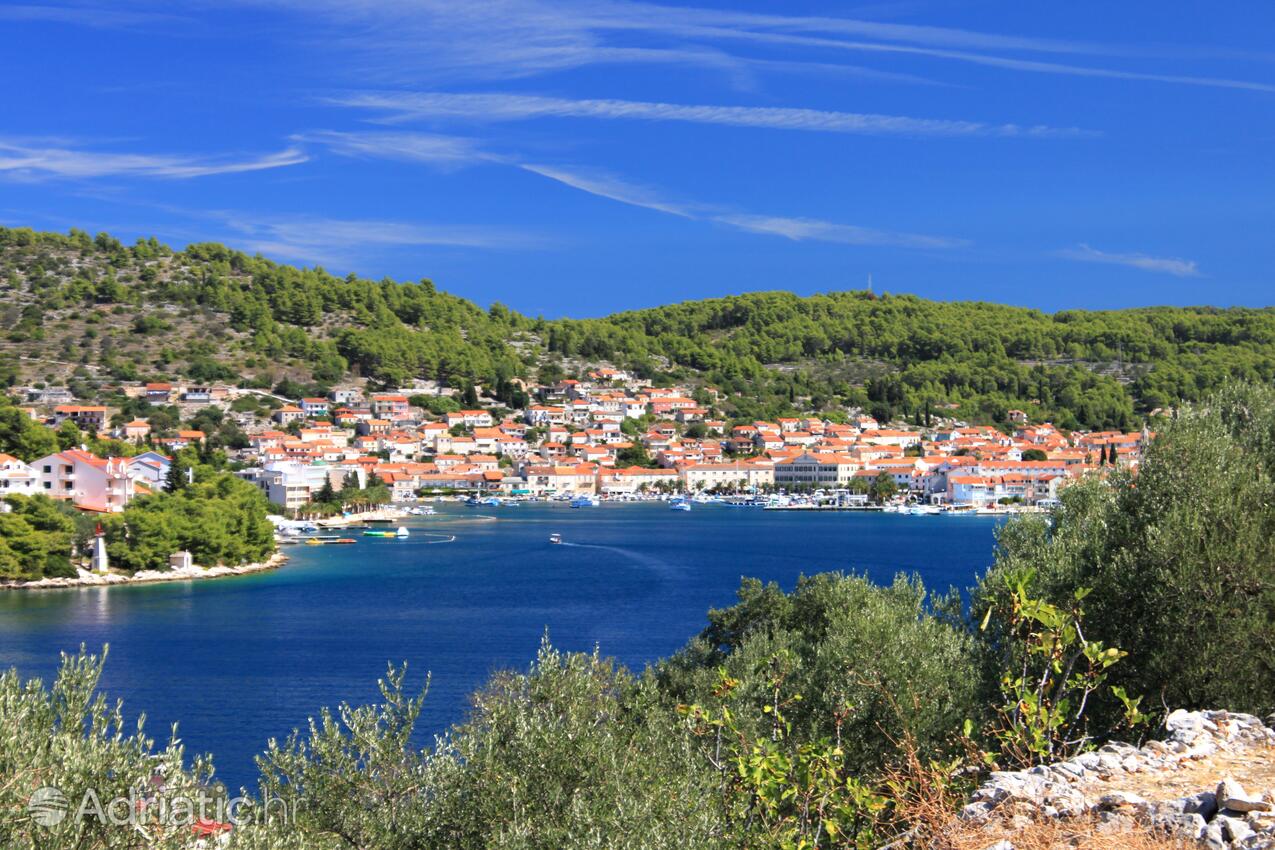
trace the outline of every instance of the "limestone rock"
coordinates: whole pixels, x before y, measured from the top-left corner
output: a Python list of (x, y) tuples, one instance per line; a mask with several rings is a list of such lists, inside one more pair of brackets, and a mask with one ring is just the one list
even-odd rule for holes
[(1219, 807), (1239, 812), (1247, 812), (1256, 811), (1263, 812), (1272, 810), (1272, 804), (1255, 795), (1249, 795), (1241, 785), (1233, 779), (1229, 777), (1219, 783), (1216, 793)]
[(1173, 836), (1179, 837), (1192, 841), (1200, 841), (1205, 835), (1208, 825), (1205, 819), (1198, 814), (1156, 814), (1150, 820), (1151, 827)]
[(1219, 808), (1216, 793), (1208, 791), (1204, 791), (1183, 799), (1183, 812), (1189, 814), (1198, 814), (1207, 820), (1212, 818)]
[(1010, 841), (1002, 839), (988, 846), (983, 850), (1016, 850), (1015, 845), (1010, 842)]
[(1149, 805), (1146, 799), (1134, 793), (1119, 790), (1103, 795), (1098, 802), (1098, 808), (1106, 810), (1111, 810), (1121, 808), (1144, 808)]
[(1234, 843), (1242, 842), (1255, 833), (1245, 820), (1218, 814), (1213, 823), (1221, 825), (1224, 838), (1228, 841)]

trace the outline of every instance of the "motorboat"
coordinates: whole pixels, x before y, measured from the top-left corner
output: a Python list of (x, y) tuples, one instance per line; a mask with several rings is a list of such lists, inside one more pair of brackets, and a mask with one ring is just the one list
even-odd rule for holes
[(389, 538), (396, 538), (401, 539), (409, 537), (410, 533), (406, 527), (400, 527), (395, 531), (367, 530), (363, 532), (363, 536)]
[(669, 507), (670, 510), (679, 511), (690, 511), (692, 507), (690, 502), (683, 499), (676, 499), (670, 502)]
[(550, 535), (549, 542), (552, 544), (559, 544), (563, 543), (561, 533), (554, 533)]
[(597, 507), (600, 503), (598, 499), (592, 496), (586, 495), (573, 499), (570, 503), (570, 507), (574, 508)]

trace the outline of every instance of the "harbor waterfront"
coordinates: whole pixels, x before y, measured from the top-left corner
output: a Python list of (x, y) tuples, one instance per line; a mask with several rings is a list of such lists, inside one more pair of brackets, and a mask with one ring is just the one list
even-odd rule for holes
[[(800, 514), (697, 504), (691, 512), (671, 512), (663, 503), (605, 504), (589, 510), (571, 510), (566, 504), (530, 503), (513, 508), (442, 505), (436, 515), (403, 521), (412, 534), (404, 539), (360, 537), (357, 546), (288, 546), (289, 562), (280, 570), (220, 580), (0, 594), (0, 667), (50, 678), (60, 651), (111, 644), (102, 687), (108, 694), (127, 697), (126, 714), (146, 713), (148, 733), (164, 740), (173, 721), (190, 752), (212, 752), (221, 778), (232, 786), (256, 782), (252, 759), (272, 736), (284, 736), (324, 706), (372, 701), (386, 662), (408, 661), (414, 686), (433, 676), (418, 732), (421, 745), (465, 715), (469, 694), (495, 670), (527, 667), (545, 631), (563, 649), (599, 651), (635, 668), (674, 652), (704, 626), (707, 609), (731, 604), (742, 575), (793, 587), (799, 574), (833, 570), (864, 572), (883, 583), (898, 571), (917, 572), (931, 588), (968, 587), (991, 562), (997, 518), (855, 513)], [(550, 545), (552, 533), (562, 534), (562, 545)]]

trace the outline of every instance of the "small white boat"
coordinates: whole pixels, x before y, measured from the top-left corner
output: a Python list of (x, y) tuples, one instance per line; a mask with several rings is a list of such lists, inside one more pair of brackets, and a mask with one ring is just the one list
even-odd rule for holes
[(676, 499), (671, 501), (669, 505), (670, 510), (679, 511), (690, 511), (692, 507), (690, 502), (683, 499)]
[(549, 542), (552, 544), (562, 544), (562, 539), (561, 534), (557, 533), (550, 534)]

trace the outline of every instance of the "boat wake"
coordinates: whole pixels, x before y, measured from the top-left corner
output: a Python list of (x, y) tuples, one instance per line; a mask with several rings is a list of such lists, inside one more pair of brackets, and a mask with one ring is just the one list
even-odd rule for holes
[(599, 550), (614, 553), (662, 576), (670, 576), (676, 573), (676, 569), (664, 561), (656, 557), (635, 552), (625, 548), (605, 545), (569, 542), (564, 540), (559, 545), (570, 547)]

